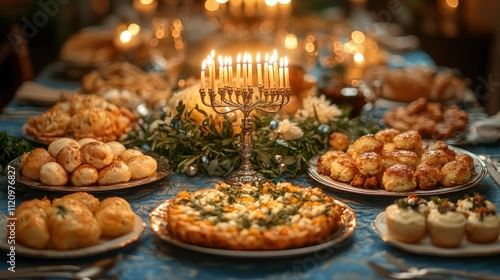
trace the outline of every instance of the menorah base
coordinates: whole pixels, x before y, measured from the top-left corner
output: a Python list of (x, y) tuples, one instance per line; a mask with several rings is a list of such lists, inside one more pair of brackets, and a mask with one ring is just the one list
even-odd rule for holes
[(237, 186), (248, 183), (263, 182), (268, 180), (261, 174), (253, 170), (249, 171), (242, 170), (238, 170), (230, 174), (225, 180), (228, 184)]

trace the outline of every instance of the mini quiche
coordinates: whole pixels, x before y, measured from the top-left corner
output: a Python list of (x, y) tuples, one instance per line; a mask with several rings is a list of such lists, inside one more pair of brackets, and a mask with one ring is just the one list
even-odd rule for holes
[(344, 209), (318, 188), (295, 186), (286, 182), (274, 184), (269, 182), (258, 184), (245, 184), (241, 186), (233, 186), (223, 183), (219, 183), (213, 188), (196, 191), (191, 193), (186, 190), (180, 192), (174, 199), (170, 200), (166, 213), (167, 229), (172, 237), (182, 242), (205, 247), (234, 250), (280, 250), (304, 247), (324, 242), (339, 226)]

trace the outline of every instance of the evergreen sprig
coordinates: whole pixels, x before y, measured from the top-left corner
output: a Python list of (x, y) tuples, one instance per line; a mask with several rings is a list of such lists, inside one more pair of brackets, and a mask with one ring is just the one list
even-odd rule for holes
[[(157, 118), (150, 116), (142, 119), (138, 128), (132, 130), (127, 136), (127, 145), (148, 148), (154, 152), (165, 155), (175, 163), (175, 171), (179, 173), (185, 173), (185, 168), (190, 165), (197, 165), (202, 173), (212, 176), (224, 176), (239, 168), (241, 162), (239, 150), (240, 138), (239, 134), (234, 134), (232, 121), (224, 115), (222, 121), (216, 120), (197, 106), (189, 111), (181, 100), (177, 107), (177, 114), (172, 117)], [(375, 132), (379, 127), (366, 125), (358, 118), (349, 118), (350, 108), (341, 108), (343, 114), (335, 120), (327, 124), (320, 123), (317, 118), (298, 118), (256, 113), (252, 118), (253, 126), (252, 136), (253, 144), (252, 164), (254, 168), (269, 179), (291, 176), (298, 177), (307, 170), (309, 160), (323, 150), (328, 149), (328, 140), (331, 133), (335, 131), (345, 133), (352, 139), (356, 139), (362, 135)], [(285, 118), (298, 125), (304, 132), (303, 136), (295, 140), (284, 140), (276, 125)], [(192, 111), (198, 111), (206, 117), (200, 126), (191, 116)]]

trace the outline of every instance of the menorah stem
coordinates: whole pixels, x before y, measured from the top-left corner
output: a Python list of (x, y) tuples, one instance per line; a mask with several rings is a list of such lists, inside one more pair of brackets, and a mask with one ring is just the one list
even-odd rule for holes
[(226, 180), (230, 185), (235, 185), (243, 183), (258, 182), (265, 181), (266, 179), (263, 175), (255, 171), (253, 168), (250, 160), (251, 158), (253, 148), (252, 137), (252, 122), (250, 117), (246, 113), (240, 126), (242, 130), (240, 134), (240, 151), (242, 163), (241, 164), (239, 170), (231, 174)]

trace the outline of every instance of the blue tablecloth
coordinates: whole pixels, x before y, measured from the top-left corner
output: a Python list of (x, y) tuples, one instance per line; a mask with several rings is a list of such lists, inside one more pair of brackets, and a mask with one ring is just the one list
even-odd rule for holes
[[(357, 219), (357, 228), (348, 240), (338, 246), (300, 256), (286, 256), (269, 259), (253, 259), (215, 256), (187, 250), (170, 245), (158, 239), (149, 228), (149, 213), (164, 201), (175, 196), (180, 191), (186, 189), (191, 191), (212, 186), (223, 178), (212, 178), (202, 175), (193, 177), (172, 173), (165, 178), (151, 184), (121, 191), (95, 194), (101, 199), (110, 196), (121, 196), (129, 201), (133, 209), (146, 223), (146, 229), (138, 241), (124, 248), (96, 256), (62, 260), (66, 263), (83, 265), (101, 258), (121, 253), (125, 254), (125, 260), (109, 273), (119, 272), (119, 279), (343, 279), (383, 279), (370, 270), (367, 264), (368, 259), (382, 260), (380, 253), (385, 250), (403, 259), (409, 264), (417, 266), (435, 266), (459, 269), (481, 273), (500, 275), (500, 251), (495, 255), (480, 258), (455, 256), (447, 257), (424, 255), (407, 252), (385, 243), (372, 228), (372, 222), (378, 213), (394, 201), (394, 197), (376, 197), (343, 192), (324, 186), (305, 175), (295, 179), (288, 179), (291, 183), (321, 187), (328, 194), (348, 204), (355, 211)], [(483, 194), (500, 209), (500, 188), (489, 176), (472, 189), (447, 195), (454, 201), (474, 191)], [(15, 195), (16, 205), (25, 200), (47, 196), (49, 198), (59, 197), (64, 194), (44, 192), (36, 190), (17, 188)], [(17, 255), (15, 259), (17, 269), (38, 265), (53, 264), (56, 261), (46, 258), (34, 258)], [(12, 135), (21, 136), (20, 128), (26, 119), (6, 118), (2, 119), (0, 114), (0, 130), (7, 130)], [(460, 147), (474, 153), (500, 155), (500, 146), (498, 142), (481, 145), (468, 145)], [(7, 184), (5, 176), (0, 176), (0, 212), (7, 214)], [(2, 251), (0, 269), (5, 271), (8, 267), (6, 253)], [(11, 103), (8, 108), (33, 110), (38, 108)]]

